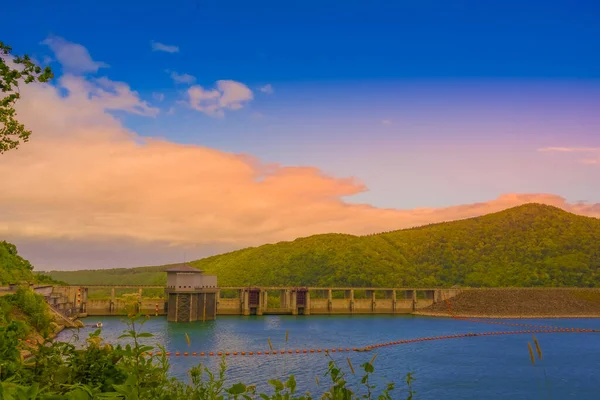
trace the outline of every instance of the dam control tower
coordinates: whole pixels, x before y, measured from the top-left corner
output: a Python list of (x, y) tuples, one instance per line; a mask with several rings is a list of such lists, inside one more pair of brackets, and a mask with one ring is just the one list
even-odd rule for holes
[(187, 264), (180, 264), (166, 270), (167, 276), (167, 285), (165, 292), (167, 303), (167, 320), (170, 322), (188, 322), (212, 320), (216, 319), (217, 309), (217, 296), (219, 290), (217, 286), (217, 277), (214, 275), (207, 275), (201, 270), (192, 267)]

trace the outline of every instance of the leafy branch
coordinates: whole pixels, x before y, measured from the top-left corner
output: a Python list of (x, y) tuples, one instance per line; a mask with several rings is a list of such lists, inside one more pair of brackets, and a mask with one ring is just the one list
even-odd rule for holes
[(19, 122), (16, 115), (15, 104), (20, 97), (19, 86), (20, 83), (28, 84), (34, 82), (47, 82), (55, 77), (49, 65), (43, 68), (37, 65), (28, 55), (20, 56), (11, 56), (12, 48), (0, 41), (0, 91), (4, 95), (0, 100), (0, 154), (12, 149), (17, 148), (21, 142), (27, 142), (32, 132)]

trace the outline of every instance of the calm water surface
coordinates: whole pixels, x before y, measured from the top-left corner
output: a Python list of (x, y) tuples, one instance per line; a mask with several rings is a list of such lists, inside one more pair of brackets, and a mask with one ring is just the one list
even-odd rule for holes
[[(531, 341), (531, 335), (511, 335), (431, 341), (379, 348), (371, 352), (330, 353), (350, 375), (346, 357), (350, 358), (355, 367), (378, 354), (375, 364), (376, 376), (396, 382), (403, 390), (404, 375), (412, 371), (416, 379), (413, 387), (419, 399), (600, 399), (600, 333), (553, 333), (549, 334), (537, 334), (543, 353), (543, 360), (532, 367), (526, 342)], [(269, 350), (267, 338), (271, 339), (275, 349), (304, 349), (360, 347), (373, 344), (429, 336), (509, 330), (516, 328), (447, 319), (410, 316), (300, 316), (228, 317), (220, 316), (217, 321), (184, 324), (168, 323), (165, 317), (153, 317), (144, 324), (143, 331), (153, 332), (152, 344), (161, 344), (170, 352), (262, 351)], [(228, 357), (228, 382), (255, 383), (261, 389), (268, 389), (267, 380), (294, 374), (301, 389), (317, 394), (323, 390), (316, 385), (315, 376), (319, 375), (322, 387), (326, 381), (322, 376), (326, 370), (328, 361), (325, 354)], [(202, 362), (214, 371), (218, 369), (219, 357), (171, 357), (172, 374), (184, 380), (190, 367)], [(102, 335), (108, 343), (119, 342), (117, 338), (126, 327), (119, 317), (96, 317), (83, 320), (87, 325), (100, 321), (104, 324)], [(600, 319), (562, 319), (558, 320), (526, 320), (513, 321), (544, 325), (600, 329)], [(95, 328), (84, 328), (80, 334), (80, 341)], [(59, 336), (59, 340), (68, 340), (72, 333), (65, 331)], [(185, 332), (191, 338), (191, 348), (186, 345)], [(285, 331), (289, 331), (289, 341), (285, 343)], [(349, 381), (357, 383), (358, 378), (349, 377)], [(398, 394), (393, 398), (404, 398)]]

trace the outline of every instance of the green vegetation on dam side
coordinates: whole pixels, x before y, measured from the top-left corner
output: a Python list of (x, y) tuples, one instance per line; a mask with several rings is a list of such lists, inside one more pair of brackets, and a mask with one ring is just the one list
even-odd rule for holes
[[(425, 287), (462, 285), (475, 287), (534, 286), (563, 286), (600, 287), (600, 219), (575, 215), (551, 206), (528, 204), (496, 213), (469, 219), (359, 237), (345, 234), (324, 234), (236, 251), (191, 262), (193, 266), (217, 275), (221, 286), (269, 285), (404, 287), (408, 286)], [(49, 274), (52, 278), (74, 284), (164, 284), (166, 279), (163, 272), (168, 266), (124, 269), (94, 270), (72, 272), (54, 271)]]

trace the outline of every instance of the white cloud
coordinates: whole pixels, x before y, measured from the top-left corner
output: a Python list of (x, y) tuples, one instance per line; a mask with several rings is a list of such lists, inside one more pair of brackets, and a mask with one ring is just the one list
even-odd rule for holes
[(105, 77), (93, 80), (98, 85), (90, 90), (91, 99), (101, 105), (105, 110), (123, 110), (134, 114), (146, 116), (155, 116), (159, 113), (159, 109), (151, 106), (146, 102), (140, 99), (137, 91), (132, 91), (127, 83), (112, 81)]
[(153, 91), (152, 96), (155, 101), (163, 101), (165, 97), (163, 93), (155, 92), (154, 93)]
[(196, 110), (204, 113), (210, 116), (217, 117), (224, 117), (224, 109), (236, 110), (240, 109), (248, 102), (253, 99), (253, 93), (247, 86), (239, 82), (228, 80), (220, 80), (216, 82), (216, 88), (211, 90), (207, 90), (198, 85), (192, 87), (188, 89), (189, 102), (189, 106)]
[(174, 53), (179, 52), (179, 48), (178, 46), (170, 45), (166, 45), (162, 43), (153, 41), (151, 41), (152, 50), (155, 51), (159, 51), (163, 52)]
[(137, 91), (132, 91), (126, 83), (113, 81), (105, 77), (89, 80), (79, 76), (69, 75), (63, 75), (59, 81), (59, 87), (66, 89), (69, 94), (68, 99), (72, 102), (84, 102), (97, 106), (99, 110), (119, 110), (143, 116), (155, 116), (159, 113), (159, 109), (152, 107), (146, 102), (140, 99)]
[(600, 156), (597, 158), (589, 158), (581, 160), (582, 163), (588, 165), (600, 165)]
[(574, 153), (591, 155), (593, 157), (588, 157), (578, 160), (580, 163), (588, 165), (600, 165), (600, 147), (546, 147), (537, 149), (539, 152), (558, 153)]
[(570, 153), (575, 152), (588, 152), (586, 153), (600, 152), (600, 148), (594, 147), (546, 147), (542, 148), (539, 148), (538, 151), (543, 152), (566, 152)]
[(267, 94), (273, 94), (274, 92), (273, 88), (271, 84), (266, 84), (266, 85), (260, 88), (260, 91)]
[(387, 119), (383, 120), (380, 122), (384, 125), (389, 126), (392, 124), (391, 120)]
[(41, 43), (50, 47), (59, 63), (61, 64), (66, 72), (74, 74), (95, 73), (97, 72), (99, 68), (105, 68), (109, 66), (106, 63), (93, 61), (87, 49), (82, 45), (70, 42), (60, 37), (54, 36), (50, 36)]
[(196, 82), (196, 78), (193, 76), (189, 74), (178, 74), (177, 72), (173, 71), (171, 73), (170, 71), (170, 76), (176, 84), (177, 83), (186, 84), (190, 84), (190, 85)]

